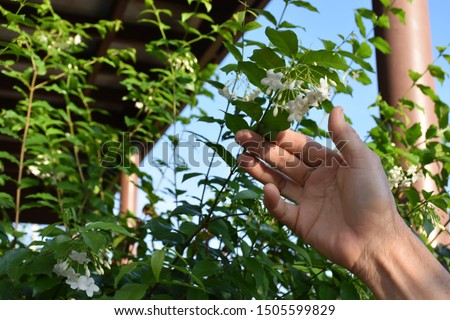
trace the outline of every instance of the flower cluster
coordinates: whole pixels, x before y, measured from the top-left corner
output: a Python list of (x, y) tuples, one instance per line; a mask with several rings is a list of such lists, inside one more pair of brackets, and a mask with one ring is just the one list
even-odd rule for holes
[(184, 71), (190, 73), (195, 73), (194, 66), (199, 63), (198, 62), (197, 58), (192, 53), (186, 52), (186, 53), (175, 56), (170, 58), (170, 62), (175, 70), (179, 70), (180, 69)]
[[(68, 259), (61, 261), (54, 265), (53, 272), (60, 276), (67, 278), (65, 282), (74, 290), (80, 290), (85, 291), (88, 297), (92, 297), (94, 293), (99, 291), (99, 287), (95, 283), (94, 279), (91, 277), (91, 273), (88, 264), (92, 261), (88, 257), (86, 252), (78, 252), (74, 250), (68, 255), (70, 259)], [(81, 265), (84, 269), (84, 274), (81, 274), (75, 271), (75, 269), (71, 266), (75, 263), (78, 270)]]
[[(311, 86), (311, 88), (303, 88), (303, 81), (288, 79), (284, 82), (282, 81), (284, 76), (282, 72), (275, 73), (272, 69), (266, 70), (266, 77), (261, 80), (261, 84), (267, 87), (266, 94), (269, 95), (274, 91), (289, 91), (290, 97), (294, 92), (294, 99), (290, 100), (287, 102), (283, 101), (281, 105), (276, 104), (274, 110), (274, 116), (278, 115), (278, 108), (287, 109), (290, 113), (288, 120), (290, 122), (294, 120), (301, 121), (302, 117), (308, 112), (311, 107), (316, 107), (329, 98), (331, 93), (331, 86), (336, 86), (335, 82), (331, 80), (329, 81), (326, 76), (320, 79), (319, 85)], [(279, 94), (279, 98), (283, 97)]]
[[(294, 79), (289, 79), (284, 80), (285, 76), (282, 72), (276, 72), (272, 69), (266, 70), (266, 76), (261, 81), (261, 85), (266, 87), (265, 93), (268, 97), (274, 92), (276, 96), (276, 103), (273, 112), (274, 116), (278, 116), (279, 108), (283, 110), (288, 110), (290, 114), (287, 120), (291, 122), (294, 120), (300, 122), (303, 116), (308, 112), (311, 107), (318, 107), (321, 103), (330, 99), (331, 89), (337, 85), (333, 80), (329, 80), (326, 76), (320, 79), (318, 85), (305, 85), (302, 81)], [(252, 101), (260, 95), (261, 91), (257, 88), (246, 93), (243, 98), (239, 98), (236, 92), (231, 92), (226, 84), (223, 88), (218, 90), (219, 94), (229, 100), (233, 100)]]
[(67, 38), (63, 39), (55, 34), (41, 33), (40, 31), (36, 31), (35, 35), (39, 42), (41, 44), (45, 46), (49, 49), (57, 49), (58, 51), (65, 50), (70, 50), (71, 47), (75, 47), (80, 46), (83, 42), (82, 36), (80, 34), (76, 34)]
[(218, 90), (219, 94), (224, 97), (228, 100), (236, 100), (240, 99), (242, 101), (248, 102), (253, 100), (258, 97), (261, 92), (258, 88), (253, 89), (253, 90), (248, 86), (242, 98), (239, 98), (236, 92), (231, 92), (228, 86), (226, 84), (223, 88)]
[[(29, 165), (28, 168), (29, 172), (35, 176), (41, 179), (45, 179), (49, 178), (53, 176), (57, 178), (62, 178), (66, 175), (62, 172), (59, 172), (53, 175), (49, 172), (42, 172), (45, 171), (50, 171), (53, 165), (57, 164), (55, 158), (50, 156), (50, 155), (45, 154), (41, 154), (36, 157), (37, 160), (34, 163), (34, 165)], [(63, 151), (59, 150), (55, 150), (57, 155), (61, 155)]]
[(414, 183), (421, 177), (421, 173), (418, 170), (418, 167), (415, 165), (409, 167), (406, 172), (399, 166), (395, 166), (389, 170), (388, 175), (388, 179), (391, 189), (401, 187), (405, 187), (409, 188)]

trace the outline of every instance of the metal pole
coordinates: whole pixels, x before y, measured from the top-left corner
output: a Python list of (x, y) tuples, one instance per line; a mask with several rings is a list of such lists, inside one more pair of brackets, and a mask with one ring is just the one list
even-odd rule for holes
[[(379, 90), (382, 96), (390, 105), (402, 108), (398, 101), (403, 98), (413, 101), (423, 108), (423, 111), (416, 108), (412, 110), (404, 109), (405, 117), (397, 117), (409, 126), (420, 122), (423, 134), (422, 142), (425, 138), (425, 132), (431, 124), (437, 125), (438, 121), (434, 111), (434, 104), (430, 98), (422, 93), (417, 86), (412, 87), (413, 82), (409, 77), (408, 73), (410, 69), (420, 73), (424, 72), (433, 61), (431, 35), (429, 19), (428, 0), (416, 0), (411, 3), (407, 0), (393, 0), (394, 7), (403, 9), (406, 13), (406, 25), (402, 24), (397, 17), (390, 13), (389, 17), (391, 28), (387, 29), (376, 28), (375, 33), (385, 39), (391, 46), (391, 54), (385, 55), (377, 51), (377, 71)], [(429, 176), (417, 182), (415, 186), (418, 190), (437, 191), (437, 186)], [(436, 233), (430, 235), (430, 239), (435, 239), (433, 245), (441, 244), (450, 245), (450, 238), (448, 234), (442, 233), (436, 238)], [(435, 89), (435, 80), (428, 71), (418, 82)], [(380, 15), (385, 9), (379, 0), (372, 0), (374, 11)], [(426, 167), (434, 174), (440, 172), (439, 166), (436, 162)], [(448, 222), (448, 214), (439, 210), (441, 221), (444, 225)]]

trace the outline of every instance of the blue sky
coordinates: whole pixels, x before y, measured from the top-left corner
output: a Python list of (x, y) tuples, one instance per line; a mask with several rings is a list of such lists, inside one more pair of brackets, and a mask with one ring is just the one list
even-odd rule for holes
[[(285, 20), (298, 25), (305, 27), (306, 31), (299, 31), (298, 36), (303, 46), (316, 49), (323, 47), (320, 38), (339, 42), (338, 34), (347, 35), (353, 31), (357, 33), (357, 29), (354, 20), (354, 9), (362, 7), (371, 8), (371, 0), (313, 0), (310, 2), (317, 7), (320, 13), (315, 13), (293, 7), (285, 13)], [(352, 83), (354, 91), (352, 96), (342, 95), (336, 96), (333, 101), (334, 105), (339, 105), (343, 106), (347, 115), (352, 119), (355, 128), (362, 138), (367, 136), (368, 130), (374, 126), (374, 122), (371, 118), (371, 114), (376, 114), (376, 109), (367, 110), (368, 106), (373, 103), (378, 93), (376, 82), (376, 74), (371, 74), (373, 85), (363, 86), (356, 82)], [(450, 11), (450, 1), (442, 0), (429, 0), (430, 15), (433, 46), (444, 46), (450, 43), (448, 15)], [(194, 122), (186, 128), (178, 125), (175, 129), (183, 138), (187, 139), (187, 130), (199, 133), (213, 140), (217, 139), (217, 127)], [(223, 117), (222, 111), (226, 105), (226, 100), (217, 95), (213, 101), (206, 98), (200, 99), (200, 107), (219, 119)], [(148, 158), (142, 161), (146, 171), (153, 176), (155, 186), (159, 186), (160, 190), (170, 186), (167, 179), (173, 179), (173, 174), (168, 170), (164, 176), (151, 164)], [(280, 0), (272, 0), (265, 8), (278, 18), (281, 14), (284, 2)], [(194, 179), (187, 183), (180, 185), (182, 173), (178, 180), (180, 188), (189, 189), (188, 193), (198, 196), (201, 190), (196, 184)], [(450, 83), (444, 83), (444, 87), (437, 83), (437, 90), (443, 100), (450, 104)], [(312, 111), (309, 117), (319, 122), (322, 127), (326, 129), (327, 123), (322, 111)], [(149, 157), (156, 158), (162, 157), (163, 145), (168, 139), (162, 139), (155, 147)], [(263, 28), (251, 34), (252, 38), (261, 41), (266, 41)], [(157, 208), (161, 210), (174, 208), (173, 202), (168, 198)], [(138, 199), (138, 215), (146, 202), (145, 195), (140, 191)], [(226, 166), (221, 166), (213, 170), (213, 175), (226, 175), (228, 170)], [(443, 59), (436, 64), (442, 65), (445, 71), (450, 72), (448, 63)], [(200, 150), (193, 150), (195, 157), (200, 160), (202, 156)], [(205, 172), (208, 167), (202, 166), (193, 170), (197, 172)], [(183, 116), (189, 116), (192, 111), (189, 107), (183, 112)], [(233, 61), (228, 57), (221, 64), (225, 65)], [(180, 154), (186, 158), (188, 157), (186, 151), (181, 150)], [(221, 81), (232, 80), (222, 74)], [(173, 127), (168, 130), (169, 135), (174, 133)], [(266, 26), (265, 19), (258, 20)], [(373, 57), (371, 62), (375, 67), (375, 58)]]

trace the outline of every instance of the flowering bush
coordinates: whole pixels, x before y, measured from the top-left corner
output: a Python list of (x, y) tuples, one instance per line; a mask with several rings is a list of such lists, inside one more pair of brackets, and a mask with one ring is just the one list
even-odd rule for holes
[[(196, 4), (196, 11), (183, 13), (179, 21), (188, 36), (183, 40), (170, 38), (160, 15), (171, 13), (156, 7), (154, 1), (147, 0), (145, 11), (151, 18), (141, 20), (159, 26), (161, 37), (147, 44), (147, 54), (162, 61), (164, 67), (143, 73), (135, 70), (133, 49), (110, 50), (103, 56), (80, 59), (77, 55), (86, 48), (84, 42), (94, 30), (102, 36), (120, 27), (120, 21), (103, 21), (73, 25), (56, 14), (48, 0), (40, 4), (17, 1), (19, 10), (12, 12), (0, 6), (0, 12), (7, 21), (3, 26), (15, 34), (11, 41), (2, 43), (0, 64), (3, 75), (16, 81), (15, 91), (21, 96), (14, 109), (1, 108), (0, 133), (22, 142), (20, 158), (0, 150), (0, 160), (19, 167), (18, 177), (0, 173), (0, 186), (11, 181), (17, 188), (16, 196), (0, 192), (0, 206), (3, 216), (0, 226), (0, 297), (4, 299), (106, 298), (125, 299), (360, 299), (374, 298), (369, 289), (349, 272), (329, 261), (271, 217), (263, 206), (261, 187), (238, 168), (235, 157), (225, 146), (239, 129), (253, 129), (271, 140), (277, 132), (290, 128), (314, 137), (327, 137), (327, 133), (307, 115), (311, 108), (321, 109), (328, 114), (333, 107), (332, 95), (351, 94), (351, 80), (370, 85), (372, 47), (387, 53), (389, 44), (365, 31), (368, 23), (385, 28), (388, 11), (404, 19), (404, 13), (385, 0), (385, 15), (377, 16), (366, 8), (355, 12), (359, 35), (352, 33), (339, 44), (323, 39), (324, 49), (307, 49), (300, 45), (294, 25), (264, 10), (252, 9), (246, 6), (225, 23), (217, 26), (208, 14), (212, 4), (206, 0), (187, 0)], [(380, 111), (376, 126), (369, 131), (368, 144), (381, 157), (401, 214), (429, 246), (428, 236), (436, 227), (444, 230), (434, 209), (449, 210), (449, 198), (446, 192), (450, 167), (449, 155), (448, 106), (429, 88), (421, 89), (435, 101), (439, 125), (427, 127), (425, 149), (416, 148), (422, 129), (419, 124), (408, 127), (401, 123), (393, 123), (403, 131), (401, 136), (392, 127), (393, 115), (399, 111), (378, 97), (374, 103)], [(154, 122), (173, 124), (174, 134), (168, 133), (173, 154), (172, 163), (160, 162), (163, 172), (173, 171), (173, 185), (164, 196), (146, 172), (135, 166), (118, 165), (111, 154), (103, 152), (104, 143), (120, 143), (123, 135), (142, 141), (155, 141), (159, 134)], [(127, 129), (122, 132), (91, 117), (97, 110), (84, 91), (92, 89), (86, 80), (95, 64), (107, 64), (123, 77), (121, 83), (128, 91), (124, 99), (134, 102), (138, 114), (124, 119)], [(177, 112), (184, 104), (199, 109), (197, 121), (211, 126), (217, 137), (194, 134), (213, 154), (205, 173), (199, 172), (179, 155), (178, 148), (181, 142), (175, 124), (190, 122)], [(114, 210), (116, 172), (139, 175), (141, 188), (148, 200), (143, 218), (130, 213), (119, 214)], [(224, 84), (213, 77), (215, 65), (201, 68), (192, 50), (192, 44), (200, 40), (214, 41), (221, 36), (234, 61), (220, 69), (232, 80)], [(27, 242), (19, 224), (21, 213), (29, 207), (45, 207), (59, 217), (55, 223), (39, 227), (39, 238)], [(197, 95), (213, 96), (206, 82), (227, 100), (223, 118), (214, 118), (197, 106)], [(442, 162), (442, 173), (432, 177), (443, 191), (439, 194), (420, 193), (412, 186), (420, 176), (427, 174), (426, 164)], [(270, 25), (265, 27), (266, 42), (250, 40), (246, 33), (263, 26), (247, 17), (265, 16)], [(64, 98), (67, 107), (61, 108), (36, 97), (35, 92), (51, 92)], [(186, 23), (191, 17), (211, 21), (210, 34), (200, 34)], [(318, 11), (313, 5), (306, 1), (284, 0), (285, 9)], [(218, 157), (229, 167), (226, 176), (214, 175), (213, 164)], [(44, 192), (27, 195), (27, 203), (22, 203), (21, 192), (37, 185)], [(176, 207), (167, 211), (156, 209), (171, 196)], [(449, 264), (449, 253), (442, 248), (434, 252), (443, 263)], [(198, 190), (185, 190), (182, 183), (195, 180)], [(19, 70), (18, 58), (30, 62), (27, 70)], [(433, 75), (443, 81), (439, 67), (432, 66)], [(29, 17), (20, 12), (25, 8), (35, 11)], [(410, 73), (415, 85), (422, 74)], [(121, 158), (131, 163), (129, 154), (120, 154)], [(233, 42), (238, 33), (244, 34), (239, 42)], [(443, 47), (440, 56), (449, 59)], [(402, 147), (392, 143), (399, 139)], [(8, 219), (11, 211), (15, 221)]]

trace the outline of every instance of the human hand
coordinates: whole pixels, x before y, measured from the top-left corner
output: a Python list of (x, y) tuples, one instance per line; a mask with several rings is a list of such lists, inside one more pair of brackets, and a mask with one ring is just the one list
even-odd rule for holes
[[(236, 133), (236, 141), (247, 150), (238, 159), (241, 166), (252, 176), (264, 184), (264, 201), (266, 206), (274, 216), (328, 258), (354, 272), (358, 272), (358, 262), (361, 257), (371, 255), (393, 237), (399, 236), (399, 229), (406, 227), (397, 213), (394, 200), (379, 158), (361, 140), (351, 126), (345, 123), (342, 108), (337, 107), (330, 113), (329, 128), (331, 136), (340, 153), (322, 146), (304, 135), (291, 131), (284, 131), (279, 133), (274, 143), (267, 141), (256, 133), (246, 130)], [(289, 203), (280, 197), (280, 192), (294, 203)]]

